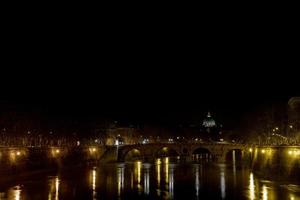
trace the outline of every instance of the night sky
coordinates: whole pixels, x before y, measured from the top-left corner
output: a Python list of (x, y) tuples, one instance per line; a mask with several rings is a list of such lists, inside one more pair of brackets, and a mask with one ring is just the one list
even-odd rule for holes
[(85, 41), (76, 39), (75, 35), (69, 35), (56, 33), (46, 39), (43, 34), (18, 37), (17, 32), (13, 32), (12, 40), (7, 40), (7, 45), (3, 54), (3, 67), (1, 71), (1, 89), (0, 103), (1, 114), (11, 110), (26, 113), (40, 113), (48, 120), (62, 120), (72, 119), (79, 123), (86, 123), (100, 119), (117, 120), (126, 124), (157, 124), (163, 126), (176, 126), (182, 123), (200, 123), (208, 111), (212, 112), (213, 116), (229, 126), (234, 127), (242, 116), (262, 105), (277, 103), (285, 104), (290, 96), (299, 96), (299, 91), (298, 71), (288, 68), (298, 66), (295, 52), (284, 43), (278, 41), (274, 43), (275, 36), (263, 38), (257, 35), (246, 39), (243, 34), (239, 35), (224, 34), (220, 36), (217, 32), (206, 32), (206, 37), (194, 33), (188, 37), (164, 34), (156, 34), (146, 38), (141, 35), (121, 36), (116, 32), (108, 38), (99, 36), (97, 41), (87, 37)]
[[(79, 124), (84, 124), (99, 120), (115, 120), (125, 124), (146, 124), (162, 126), (176, 126), (187, 123), (201, 123), (207, 112), (210, 111), (216, 119), (220, 120), (224, 125), (232, 128), (239, 123), (239, 119), (244, 115), (260, 106), (276, 103), (285, 104), (292, 95), (282, 90), (273, 83), (264, 85), (256, 78), (255, 84), (252, 83), (253, 78), (234, 74), (222, 74), (213, 69), (201, 71), (201, 68), (191, 71), (184, 69), (169, 69), (163, 70), (150, 67), (146, 69), (137, 71), (124, 69), (120, 71), (110, 69), (105, 71), (97, 70), (87, 72), (84, 68), (77, 71), (73, 71), (54, 69), (49, 72), (42, 74), (18, 75), (18, 81), (10, 85), (6, 81), (6, 88), (2, 90), (1, 107), (2, 112), (11, 110), (29, 114), (38, 113), (51, 121), (64, 121), (72, 120)], [(234, 75), (240, 77), (233, 79)], [(280, 92), (276, 92), (277, 87)]]

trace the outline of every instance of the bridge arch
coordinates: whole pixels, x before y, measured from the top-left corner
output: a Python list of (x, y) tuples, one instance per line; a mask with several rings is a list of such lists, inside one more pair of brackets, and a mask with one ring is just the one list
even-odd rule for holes
[(142, 160), (144, 155), (142, 150), (139, 148), (134, 148), (136, 147), (132, 148), (124, 149), (123, 151), (119, 152), (119, 160), (122, 161), (129, 161)]
[(155, 153), (155, 156), (158, 157), (173, 157), (177, 156), (176, 157), (180, 155), (179, 151), (180, 152), (179, 150), (178, 152), (178, 149), (171, 147), (167, 146), (163, 146), (165, 147), (158, 148)]

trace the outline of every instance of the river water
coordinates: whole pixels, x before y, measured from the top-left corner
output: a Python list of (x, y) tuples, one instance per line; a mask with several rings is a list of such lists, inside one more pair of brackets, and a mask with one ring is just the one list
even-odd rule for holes
[(124, 199), (128, 200), (143, 199), (182, 199), (186, 200), (199, 199), (247, 199), (251, 200), (255, 199), (272, 200), (300, 200), (300, 185), (283, 182), (279, 182), (261, 179), (254, 175), (249, 169), (221, 164), (183, 164), (171, 162), (168, 158), (162, 158), (151, 164), (138, 161), (129, 163), (97, 165), (83, 168), (74, 168), (57, 172), (40, 173), (37, 175), (32, 175), (15, 178), (9, 181), (2, 182), (0, 178), (0, 200), (24, 200), (61, 199), (65, 200), (74, 199), (87, 200), (99, 199), (103, 200), (114, 199)]

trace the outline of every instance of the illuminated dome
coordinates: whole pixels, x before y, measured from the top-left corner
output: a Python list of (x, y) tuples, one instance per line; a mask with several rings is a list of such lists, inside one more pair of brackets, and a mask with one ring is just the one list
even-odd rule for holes
[(207, 117), (203, 120), (203, 124), (202, 125), (207, 128), (210, 128), (216, 126), (215, 120), (212, 118), (210, 112), (208, 112)]

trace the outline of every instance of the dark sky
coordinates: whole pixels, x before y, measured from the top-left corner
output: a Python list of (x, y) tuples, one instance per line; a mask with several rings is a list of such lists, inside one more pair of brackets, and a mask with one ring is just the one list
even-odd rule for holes
[(143, 69), (114, 69), (89, 71), (84, 67), (77, 69), (62, 70), (56, 68), (46, 73), (37, 72), (17, 74), (12, 83), (5, 81), (5, 87), (2, 91), (1, 106), (2, 111), (15, 110), (27, 113), (43, 113), (49, 120), (64, 119), (72, 119), (81, 123), (85, 123), (98, 119), (116, 120), (130, 124), (153, 124), (165, 126), (187, 123), (201, 122), (207, 111), (211, 111), (215, 117), (232, 126), (245, 114), (261, 105), (276, 103), (286, 103), (289, 97), (295, 94), (281, 89), (286, 85), (268, 81), (259, 80), (258, 71), (256, 77), (237, 74), (224, 73), (213, 67), (208, 69), (196, 69), (192, 71), (184, 67), (177, 69), (168, 68), (163, 70), (158, 67), (147, 67)]
[(295, 41), (288, 37), (281, 41), (273, 32), (263, 32), (261, 26), (260, 33), (246, 26), (235, 29), (227, 27), (212, 29), (213, 23), (210, 28), (199, 32), (195, 26), (179, 30), (176, 24), (168, 30), (162, 27), (158, 30), (149, 27), (130, 34), (130, 30), (125, 29), (102, 31), (101, 34), (88, 28), (74, 31), (66, 30), (62, 27), (55, 29), (40, 27), (39, 31), (32, 34), (34, 29), (26, 25), (17, 31), (7, 28), (7, 35), (4, 39), (1, 71), (0, 100), (2, 112), (9, 110), (20, 110), (25, 112), (40, 112), (52, 118), (73, 118), (79, 121), (87, 121), (99, 118), (107, 118), (139, 123), (174, 124), (196, 119), (200, 121), (208, 110), (224, 119), (236, 120), (244, 114), (262, 104), (276, 102), (286, 102), (290, 96), (299, 95), (299, 74), (296, 68), (299, 64), (298, 54), (292, 47)]

